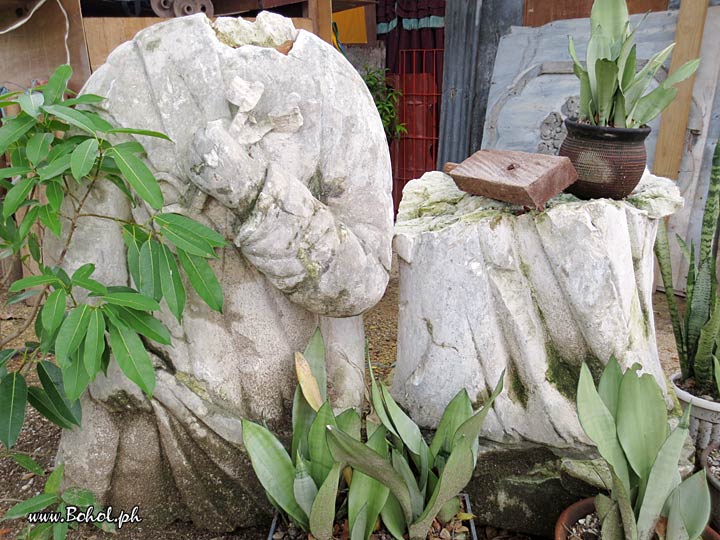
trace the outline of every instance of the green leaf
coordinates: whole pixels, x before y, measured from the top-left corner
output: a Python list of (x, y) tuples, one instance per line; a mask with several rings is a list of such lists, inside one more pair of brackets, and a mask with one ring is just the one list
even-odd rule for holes
[(392, 397), (383, 383), (379, 383), (381, 393), (386, 410), (392, 423), (401, 439), (411, 452), (419, 456), (423, 450), (422, 446), (424, 442), (419, 428), (408, 415), (403, 412)]
[(375, 479), (388, 487), (397, 500), (401, 507), (407, 523), (411, 523), (413, 514), (410, 493), (404, 479), (393, 468), (383, 456), (336, 428), (329, 426), (327, 436), (327, 442), (334, 459), (338, 462), (348, 463), (353, 469), (361, 472)]
[(127, 249), (127, 255), (128, 267), (134, 284), (138, 286), (140, 279), (139, 258), (141, 245), (150, 237), (141, 228), (136, 225), (127, 224), (122, 227), (122, 237)]
[(53, 364), (47, 361), (42, 361), (37, 366), (37, 374), (54, 413), (62, 419), (63, 423), (75, 424), (80, 427), (80, 415), (73, 411), (73, 403), (65, 396), (67, 395), (64, 386), (63, 375), (60, 369)]
[(153, 299), (138, 293), (132, 292), (113, 292), (103, 296), (101, 296), (101, 299), (110, 304), (128, 307), (134, 309), (141, 311), (155, 311), (160, 309), (159, 304)]
[(96, 504), (96, 499), (93, 493), (89, 490), (75, 487), (71, 487), (62, 492), (62, 500), (68, 504), (82, 508), (86, 508), (92, 505)]
[(111, 310), (121, 322), (138, 333), (161, 344), (171, 345), (171, 337), (169, 332), (165, 326), (158, 320), (151, 315), (143, 311), (139, 311), (120, 306), (110, 306), (105, 309)]
[(180, 249), (190, 254), (201, 257), (210, 258), (215, 257), (214, 244), (205, 237), (199, 236), (190, 230), (179, 226), (166, 220), (166, 217), (173, 214), (162, 214), (161, 217), (156, 217), (155, 220), (159, 225), (164, 238)]
[(114, 145), (114, 147), (123, 151), (129, 152), (135, 154), (145, 154), (145, 149), (141, 144), (136, 141), (128, 141)]
[(47, 158), (50, 150), (50, 146), (54, 139), (54, 135), (50, 133), (36, 133), (30, 137), (27, 143), (26, 148), (27, 157), (33, 165), (37, 167), (37, 165)]
[(155, 385), (155, 375), (153, 365), (143, 344), (139, 337), (135, 332), (124, 326), (111, 325), (109, 329), (110, 344), (116, 360), (120, 368), (127, 377), (137, 385), (151, 398)]
[(0, 440), (9, 450), (16, 442), (23, 424), (25, 416), (25, 408), (27, 400), (27, 387), (24, 377), (17, 372), (11, 372), (4, 377), (0, 382)]
[(387, 529), (393, 536), (397, 540), (403, 540), (408, 526), (410, 522), (406, 522), (404, 514), (399, 502), (394, 495), (390, 492), (381, 513), (383, 523)]
[(618, 77), (617, 65), (614, 61), (606, 59), (598, 59), (595, 64), (595, 71), (597, 82), (597, 92), (595, 104), (597, 108), (599, 125), (608, 125), (611, 115), (615, 95), (619, 84)]
[(675, 98), (678, 92), (677, 88), (667, 88), (661, 86), (639, 99), (635, 106), (629, 114), (629, 127), (639, 127), (647, 124), (662, 112)]
[(314, 502), (309, 518), (310, 531), (317, 540), (333, 540), (333, 527), (335, 519), (335, 508), (340, 474), (345, 465), (340, 463), (335, 463), (320, 488)]
[[(5, 153), (9, 146), (21, 138), (36, 125), (36, 119), (22, 113), (20, 116), (5, 121), (0, 129), (0, 154)], [(17, 166), (22, 165), (14, 159), (11, 162)]]
[(44, 476), (45, 473), (42, 467), (34, 460), (29, 456), (25, 454), (13, 453), (12, 457), (15, 462), (28, 471), (36, 475), (40, 476)]
[(49, 334), (53, 334), (62, 322), (65, 314), (67, 295), (64, 289), (58, 288), (48, 296), (42, 309), (41, 314), (41, 320), (43, 327)]
[(71, 171), (73, 176), (78, 180), (80, 180), (88, 174), (89, 174), (92, 169), (96, 159), (99, 145), (97, 139), (89, 139), (77, 146), (71, 155)]
[(297, 456), (293, 489), (293, 493), (296, 501), (306, 515), (309, 516), (311, 512), (313, 503), (317, 495), (318, 489), (310, 474), (306, 463), (302, 456)]
[(46, 180), (53, 179), (65, 173), (71, 166), (71, 154), (67, 154), (58, 157), (50, 162), (45, 166), (39, 169), (38, 173), (41, 180)]
[(62, 418), (58, 413), (44, 390), (38, 387), (28, 387), (28, 401), (39, 413), (52, 422), (63, 429), (73, 429), (73, 424)]
[(139, 276), (140, 280), (138, 287), (141, 293), (146, 296), (153, 298), (158, 301), (162, 298), (162, 288), (159, 264), (160, 253), (162, 249), (160, 244), (150, 237), (141, 247), (139, 255)]
[(38, 213), (41, 223), (57, 237), (61, 237), (62, 231), (62, 226), (56, 211), (52, 210), (49, 205), (41, 205)]
[(40, 112), (40, 108), (44, 102), (44, 98), (42, 94), (33, 92), (21, 94), (17, 99), (17, 102), (20, 106), (23, 112), (34, 118), (38, 116)]
[(72, 310), (65, 319), (62, 324), (56, 338), (55, 347), (56, 357), (61, 367), (67, 366), (70, 355), (77, 351), (86, 333), (90, 318), (91, 306), (84, 304)]
[(326, 401), (318, 411), (315, 419), (312, 424), (308, 435), (308, 439), (310, 462), (310, 469), (311, 475), (316, 485), (322, 485), (335, 462), (329, 449), (326, 439), (326, 426), (337, 426), (334, 414), (329, 401)]
[(46, 195), (49, 204), (52, 209), (57, 212), (61, 208), (64, 197), (64, 193), (62, 185), (57, 181), (52, 181), (45, 184), (46, 186)]
[(0, 179), (11, 178), (17, 176), (23, 176), (32, 170), (29, 167), (19, 166), (17, 167), (6, 167), (0, 168)]
[(598, 386), (598, 393), (613, 417), (617, 419), (617, 412), (620, 388), (623, 378), (623, 373), (614, 355), (613, 354), (608, 362), (601, 376)]
[(660, 516), (665, 502), (674, 486), (678, 465), (684, 442), (688, 434), (688, 422), (690, 407), (688, 407), (678, 426), (671, 433), (661, 448), (652, 467), (644, 497), (637, 519), (639, 540), (651, 540), (655, 532), (655, 526)]
[(201, 240), (213, 247), (224, 247), (226, 242), (223, 236), (215, 231), (190, 218), (179, 214), (169, 213), (155, 215), (154, 220), (164, 228), (173, 231), (177, 233), (181, 233), (188, 237)]
[(8, 306), (21, 302), (28, 298), (39, 295), (40, 291), (36, 290), (28, 290), (24, 292), (10, 297), (6, 300), (5, 304)]
[(677, 506), (685, 529), (690, 539), (700, 538), (710, 518), (711, 508), (711, 500), (706, 478), (705, 471), (701, 470), (696, 473), (685, 480), (676, 488), (671, 499), (673, 506)]
[(67, 362), (61, 365), (63, 379), (66, 396), (72, 401), (78, 400), (90, 382), (90, 377), (85, 368), (82, 358), (80, 354), (73, 354)]
[(28, 196), (38, 181), (37, 177), (21, 178), (5, 195), (3, 206), (3, 219), (6, 220), (17, 211), (20, 206), (25, 202)]
[(169, 309), (180, 323), (186, 300), (186, 294), (185, 289), (175, 257), (175, 256), (166, 245), (160, 243), (160, 250), (158, 258), (158, 264), (162, 296), (163, 296)]
[(62, 481), (64, 473), (64, 464), (60, 463), (56, 467), (53, 471), (49, 476), (45, 484), (44, 488), (44, 492), (49, 494), (53, 494), (57, 495), (59, 491)]
[(645, 92), (649, 84), (654, 78), (656, 73), (663, 64), (673, 50), (675, 44), (673, 43), (653, 56), (637, 74), (632, 82), (623, 93), (625, 97), (625, 107), (626, 111), (633, 111), (638, 101)]
[(356, 410), (351, 408), (344, 411), (336, 417), (336, 422), (339, 429), (340, 429), (357, 440), (360, 440), (361, 434), (362, 421), (360, 416)]
[(67, 89), (67, 83), (70, 79), (72, 75), (72, 69), (70, 65), (64, 64), (57, 68), (48, 81), (43, 92), (45, 104), (50, 105), (56, 103), (62, 99)]
[(68, 107), (81, 104), (95, 104), (100, 103), (106, 100), (105, 97), (93, 94), (84, 94), (74, 98), (63, 101), (63, 105)]
[(223, 301), (223, 291), (212, 269), (206, 259), (187, 253), (178, 248), (178, 258), (193, 288), (196, 292), (207, 304), (212, 309), (222, 313)]
[(57, 501), (56, 495), (52, 494), (43, 493), (41, 494), (19, 503), (10, 508), (5, 515), (0, 521), (5, 521), (22, 517), (30, 513), (42, 510), (51, 504)]
[(128, 128), (114, 128), (106, 132), (110, 133), (114, 133), (112, 134), (121, 133), (132, 134), (146, 136), (163, 139), (172, 142), (172, 140), (166, 135), (160, 132), (149, 130), (138, 129)]
[[(667, 226), (662, 220), (659, 224), (654, 250), (658, 264), (667, 302), (678, 354), (683, 378), (687, 378), (689, 375), (687, 363), (687, 358), (684, 343), (683, 331), (674, 291), (670, 251), (667, 233)], [(688, 277), (694, 270), (692, 264)]]
[(158, 183), (153, 174), (144, 162), (130, 152), (116, 148), (112, 148), (113, 155), (117, 165), (125, 178), (140, 197), (150, 205), (154, 209), (159, 210), (163, 205), (163, 196)]
[(662, 393), (654, 377), (648, 374), (638, 376), (634, 368), (627, 370), (622, 379), (619, 392), (616, 425), (618, 439), (628, 461), (640, 479), (639, 497), (644, 493), (645, 484), (656, 457), (667, 437), (667, 411)]
[(92, 121), (83, 112), (60, 105), (46, 105), (41, 108), (47, 113), (53, 115), (69, 124), (89, 133), (96, 136), (96, 128)]
[(492, 393), (480, 409), (462, 424), (458, 428), (455, 433), (453, 440), (453, 449), (463, 437), (468, 440), (476, 460), (479, 446), (478, 439), (485, 418), (491, 409), (496, 398), (502, 392), (504, 385), (505, 370), (503, 370), (500, 375), (498, 382)]
[(700, 65), (700, 59), (698, 58), (686, 62), (678, 68), (674, 70), (662, 84), (665, 86), (672, 86), (681, 82), (693, 75)]
[(306, 530), (309, 526), (308, 517), (299, 506), (293, 494), (294, 484), (294, 469), (290, 458), (280, 442), (264, 427), (243, 419), (242, 423), (243, 431), (243, 443), (250, 457), (251, 463), (258, 479), (270, 498), (297, 523)]
[(101, 363), (105, 345), (105, 320), (101, 311), (97, 308), (92, 308), (89, 321), (83, 349), (83, 361), (85, 369), (92, 380), (101, 369)]
[(455, 433), (460, 425), (472, 416), (473, 412), (472, 408), (472, 404), (466, 390), (463, 388), (450, 402), (445, 409), (431, 444), (430, 451), (434, 458), (442, 450), (448, 457), (452, 449), (452, 444)]
[(626, 459), (618, 438), (614, 418), (603, 402), (597, 391), (591, 374), (586, 364), (582, 363), (577, 392), (577, 404), (579, 420), (586, 434), (596, 445), (600, 454), (614, 470), (626, 490), (629, 491), (629, 473)]

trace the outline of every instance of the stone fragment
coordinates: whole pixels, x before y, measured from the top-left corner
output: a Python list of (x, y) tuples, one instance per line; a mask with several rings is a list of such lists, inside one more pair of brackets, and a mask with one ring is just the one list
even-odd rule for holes
[(545, 203), (577, 180), (577, 172), (568, 158), (542, 154), (536, 154), (516, 151), (494, 150), (480, 150), (459, 164), (451, 168), (449, 174), (455, 181), (459, 189), (469, 193), (524, 206), (543, 209)]

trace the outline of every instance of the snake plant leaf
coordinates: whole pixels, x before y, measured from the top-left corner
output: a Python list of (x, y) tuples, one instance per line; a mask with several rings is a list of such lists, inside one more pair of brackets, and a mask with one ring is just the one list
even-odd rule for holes
[(599, 28), (609, 33), (609, 38), (614, 42), (622, 41), (625, 36), (629, 21), (629, 17), (627, 5), (625, 0), (595, 0), (591, 10), (591, 23), (592, 31), (596, 32)]
[(627, 459), (640, 480), (640, 490), (641, 494), (656, 457), (667, 437), (667, 411), (662, 393), (654, 377), (648, 374), (638, 375), (634, 369), (637, 365), (625, 372), (620, 387), (616, 422), (618, 438)]
[(401, 438), (391, 420), (386, 410), (381, 391), (375, 378), (370, 362), (368, 360), (368, 366), (371, 382), (371, 402), (374, 412), (388, 431), (397, 437)]
[(350, 531), (350, 540), (367, 540), (365, 533), (367, 526), (367, 504), (364, 504), (360, 510), (358, 514), (357, 518), (352, 525), (349, 525)]
[(714, 372), (714, 378), (716, 386), (716, 390), (720, 395), (720, 363), (716, 357), (717, 356), (713, 355)]
[(387, 486), (394, 495), (401, 508), (407, 523), (412, 522), (412, 507), (409, 491), (402, 477), (393, 468), (382, 455), (344, 433), (336, 427), (327, 426), (327, 442), (334, 459), (339, 462), (345, 462), (355, 469), (377, 480)]
[[(372, 532), (376, 521), (388, 498), (389, 489), (377, 480), (359, 471), (354, 471), (353, 479), (348, 491), (348, 515), (349, 527), (354, 535), (360, 521), (364, 522), (362, 540), (367, 540)], [(386, 438), (386, 428), (374, 430), (366, 445), (383, 457), (388, 458), (388, 444)]]
[(605, 540), (624, 540), (624, 532), (619, 508), (616, 502), (612, 504), (606, 515), (601, 520), (601, 537)]
[(637, 527), (636, 518), (629, 494), (616, 474), (611, 469), (612, 485), (611, 493), (613, 498), (617, 503), (623, 525), (624, 536), (625, 540), (637, 540)]
[(492, 393), (482, 407), (482, 408), (460, 425), (453, 438), (453, 450), (463, 437), (470, 443), (475, 462), (477, 459), (479, 444), (478, 438), (485, 418), (493, 406), (495, 400), (503, 390), (505, 374), (505, 370), (503, 370), (500, 375), (498, 382)]
[(694, 371), (695, 379), (701, 389), (711, 392), (714, 385), (713, 370), (713, 353), (720, 328), (720, 302), (716, 299), (712, 314), (709, 320), (701, 330), (694, 362)]
[[(637, 50), (636, 46), (633, 42), (634, 30), (633, 33), (625, 42), (621, 51), (618, 63), (619, 79), (620, 88), (623, 92), (627, 89), (634, 79), (637, 62)], [(625, 100), (621, 99), (622, 104), (624, 109)]]
[(611, 58), (611, 47), (612, 43), (609, 37), (605, 35), (600, 27), (593, 32), (587, 44), (586, 59), (591, 92), (591, 99), (596, 113), (598, 108), (598, 86), (600, 82), (599, 77), (595, 70), (598, 60)]
[(632, 111), (638, 100), (642, 97), (656, 73), (666, 60), (674, 48), (675, 44), (673, 43), (653, 56), (635, 76), (634, 80), (623, 93), (625, 97), (625, 107), (627, 111)]
[(680, 504), (679, 497), (674, 493), (670, 498), (670, 505), (665, 536), (666, 540), (691, 540), (691, 539), (683, 521), (680, 511)]
[(614, 127), (623, 128), (627, 127), (627, 123), (626, 112), (624, 106), (624, 99), (617, 99), (617, 93), (614, 99), (613, 120)]
[(617, 411), (621, 385), (623, 378), (623, 373), (617, 360), (613, 354), (602, 373), (598, 386), (598, 393), (613, 417), (617, 419)]
[(413, 518), (419, 516), (423, 513), (425, 500), (417, 481), (407, 461), (399, 450), (394, 449), (391, 454), (391, 460), (394, 470), (398, 472), (403, 479), (408, 489), (410, 496)]
[(621, 480), (624, 487), (628, 492), (630, 487), (628, 465), (617, 435), (614, 418), (603, 402), (598, 393), (587, 365), (583, 362), (579, 378), (577, 394), (577, 406), (579, 420), (585, 432), (596, 445), (601, 456), (605, 459)]
[(591, 101), (592, 95), (589, 76), (587, 71), (578, 60), (574, 42), (572, 36), (569, 36), (569, 44), (568, 46), (570, 55), (573, 61), (573, 70), (580, 82), (580, 95), (579, 118), (590, 122), (594, 124), (594, 115), (591, 110)]
[(291, 459), (282, 445), (269, 430), (264, 427), (244, 419), (242, 423), (243, 431), (243, 443), (250, 457), (252, 466), (258, 479), (270, 498), (294, 521), (304, 529), (308, 529), (308, 517), (296, 501), (294, 495), (294, 489), (295, 471)]
[(676, 240), (683, 256), (686, 261), (690, 261), (690, 248), (682, 237), (678, 234), (676, 234)]
[(308, 465), (301, 455), (297, 455), (295, 462), (295, 473), (293, 487), (293, 492), (295, 499), (300, 507), (306, 515), (310, 516), (313, 504), (318, 493), (318, 489), (310, 474)]
[(690, 407), (688, 406), (678, 426), (672, 431), (659, 451), (650, 473), (644, 499), (638, 501), (641, 505), (637, 520), (639, 540), (651, 540), (655, 531), (655, 527), (667, 498), (674, 487), (674, 480), (683, 445), (688, 433), (688, 423)]
[(700, 264), (693, 290), (693, 294), (688, 311), (686, 324), (687, 328), (687, 333), (686, 337), (688, 358), (693, 358), (696, 351), (700, 333), (704, 325), (708, 322), (710, 315), (710, 304), (712, 286), (711, 265), (707, 259)]
[(295, 352), (295, 367), (299, 385), (307, 402), (315, 411), (319, 411), (323, 404), (324, 400), (318, 382), (313, 373), (309, 364), (301, 352)]
[(351, 408), (344, 411), (336, 417), (337, 426), (343, 431), (357, 440), (361, 440), (361, 418), (357, 411)]
[(335, 509), (340, 474), (346, 464), (341, 463), (335, 463), (317, 493), (309, 518), (310, 533), (318, 540), (333, 540), (333, 527), (335, 519)]
[(320, 408), (310, 428), (308, 435), (308, 448), (310, 459), (310, 472), (312, 477), (316, 484), (321, 486), (325, 481), (335, 462), (328, 446), (326, 438), (326, 427), (329, 426), (337, 427), (337, 425), (333, 411), (329, 401), (326, 401)]
[(609, 497), (603, 494), (599, 494), (595, 496), (594, 501), (595, 509), (597, 513), (599, 520), (602, 522), (612, 509), (612, 507), (617, 504)]
[(660, 86), (640, 98), (628, 115), (628, 126), (632, 128), (640, 127), (647, 124), (661, 113), (675, 98), (678, 92), (676, 88)]
[(318, 327), (306, 347), (303, 353), (303, 357), (307, 362), (317, 383), (318, 388), (323, 402), (327, 399), (327, 377), (325, 355), (324, 341), (319, 327)]
[(385, 409), (398, 434), (407, 448), (414, 454), (419, 456), (423, 450), (424, 441), (419, 428), (415, 423), (399, 406), (392, 397), (386, 386), (381, 381), (379, 385)]
[(701, 260), (705, 260), (711, 256), (713, 243), (716, 233), (717, 226), (720, 215), (720, 144), (716, 144), (713, 157), (709, 188), (704, 211), (701, 231), (700, 252), (699, 256)]
[(449, 456), (454, 435), (460, 425), (465, 421), (472, 416), (473, 412), (472, 408), (472, 404), (466, 390), (463, 387), (449, 403), (444, 411), (430, 446), (430, 451), (433, 457), (436, 457), (441, 451)]
[(662, 84), (664, 86), (670, 87), (679, 83), (685, 80), (694, 74), (697, 70), (700, 64), (700, 59), (689, 60), (681, 66), (672, 72)]
[(451, 499), (457, 496), (467, 485), (471, 479), (475, 466), (475, 456), (471, 446), (471, 441), (463, 436), (456, 444), (449, 458), (443, 472), (423, 513), (409, 528), (409, 534), (410, 540), (426, 540), (431, 524), (443, 506)]
[(615, 61), (603, 58), (598, 58), (595, 63), (595, 72), (597, 79), (596, 83), (597, 87), (595, 101), (597, 105), (598, 121), (600, 125), (608, 125), (611, 116), (616, 92), (618, 88), (618, 67)]
[[(672, 503), (673, 507), (677, 505), (684, 527), (688, 534), (689, 538), (694, 539), (699, 538), (704, 530), (710, 518), (711, 506), (710, 494), (707, 482), (705, 471), (701, 470), (688, 478), (675, 488), (672, 499)], [(669, 514), (672, 515), (672, 508)]]
[[(677, 305), (673, 284), (671, 260), (667, 231), (667, 226), (662, 220), (659, 225), (654, 249), (660, 272), (673, 328), (673, 332), (679, 357), (683, 378), (688, 377), (686, 356), (684, 342), (684, 333)], [(690, 272), (695, 272), (691, 268)]]
[(381, 512), (382, 521), (389, 533), (393, 536), (395, 540), (404, 540), (404, 535), (407, 529), (407, 524), (401, 507), (398, 501), (391, 492), (388, 496), (386, 503)]

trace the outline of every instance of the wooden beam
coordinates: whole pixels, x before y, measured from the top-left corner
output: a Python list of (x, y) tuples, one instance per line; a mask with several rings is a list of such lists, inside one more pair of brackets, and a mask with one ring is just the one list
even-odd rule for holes
[[(680, 168), (686, 140), (686, 133), (695, 77), (694, 76), (677, 85), (678, 93), (676, 98), (666, 110), (662, 113), (655, 155), (654, 171), (656, 175), (677, 179)], [(675, 37), (676, 45), (672, 55), (670, 73), (672, 73), (686, 62), (700, 56), (706, 16), (708, 7), (708, 0), (682, 0), (680, 7)]]

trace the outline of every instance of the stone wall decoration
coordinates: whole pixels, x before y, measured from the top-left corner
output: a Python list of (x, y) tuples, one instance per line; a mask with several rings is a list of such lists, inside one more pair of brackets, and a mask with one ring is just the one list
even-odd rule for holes
[[(483, 139), (483, 148), (551, 152), (556, 148), (558, 116), (573, 116), (572, 97), (579, 93), (579, 83), (573, 72), (568, 53), (568, 34), (574, 37), (580, 59), (584, 58), (590, 27), (589, 19), (559, 20), (541, 27), (515, 27), (500, 40), (489, 97)], [(710, 7), (708, 12), (702, 47), (704, 59), (696, 75), (685, 148), (678, 184), (687, 204), (670, 218), (670, 233), (673, 239), (676, 233), (685, 239), (699, 241), (701, 222), (715, 141), (720, 133), (720, 101), (717, 97), (720, 63), (713, 60), (720, 45), (720, 7)], [(674, 41), (677, 11), (649, 13), (636, 34), (638, 63), (642, 65), (651, 55)], [(672, 241), (676, 288), (683, 291), (687, 265), (676, 245)], [(646, 143), (648, 154), (648, 167), (652, 168), (660, 118), (650, 123), (652, 131)], [(636, 26), (645, 15), (633, 15), (630, 22)], [(667, 77), (667, 71), (661, 68), (658, 77)]]
[[(258, 523), (265, 525), (270, 509), (242, 447), (241, 418), (266, 422), (275, 432), (287, 433), (295, 384), (293, 353), (303, 349), (319, 324), (325, 340), (331, 399), (339, 410), (360, 404), (364, 388), (364, 334), (361, 313), (376, 303), (384, 293), (390, 268), (392, 227), (391, 168), (385, 135), (372, 98), (358, 73), (335, 49), (312, 34), (295, 30), (288, 18), (260, 12), (255, 23), (223, 17), (212, 23), (203, 15), (178, 18), (148, 28), (117, 49), (87, 83), (84, 91), (108, 97), (98, 112), (118, 125), (166, 132), (173, 142), (140, 137), (147, 151), (147, 162), (161, 182), (168, 211), (189, 215), (222, 233), (231, 243), (213, 264), (225, 294), (223, 315), (212, 311), (190, 291), (181, 324), (165, 309), (158, 315), (172, 333), (173, 345), (153, 347), (157, 384), (151, 400), (114, 370), (94, 381), (83, 401), (83, 428), (63, 433), (58, 460), (65, 463), (66, 483), (92, 488), (102, 503), (125, 509), (141, 503), (143, 516), (156, 527), (178, 518), (218, 532)], [(120, 230), (115, 223), (90, 217), (82, 220), (65, 260), (68, 272), (85, 262), (96, 262), (104, 283), (130, 284)], [(128, 221), (146, 221), (149, 212), (142, 203), (132, 208), (112, 184), (101, 182), (88, 198), (87, 213), (109, 214)]]
[(637, 362), (666, 388), (657, 350), (652, 307), (654, 244), (658, 221), (683, 205), (675, 183), (646, 173), (636, 193), (624, 201), (601, 200), (581, 201), (570, 195), (561, 195), (548, 202), (545, 212), (524, 212), (519, 207), (461, 192), (448, 175), (433, 171), (406, 185), (397, 221), (394, 246), (398, 254), (400, 274), (398, 355), (392, 393), (410, 412), (414, 420), (425, 427), (435, 427), (448, 401), (464, 387), (472, 400), (484, 400), (504, 370), (506, 390), (497, 399), (484, 424), (483, 437), (498, 443), (544, 445), (559, 454), (577, 455), (590, 447), (576, 416), (575, 393), (580, 366), (584, 361), (597, 373), (613, 354), (624, 368)]

